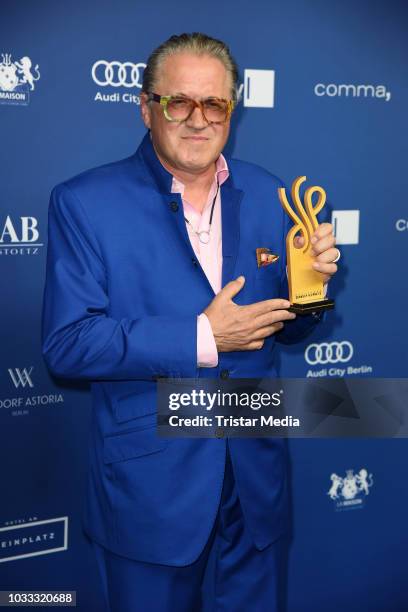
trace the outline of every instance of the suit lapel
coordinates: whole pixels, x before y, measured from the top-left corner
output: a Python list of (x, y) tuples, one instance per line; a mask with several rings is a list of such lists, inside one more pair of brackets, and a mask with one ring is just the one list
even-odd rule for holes
[[(181, 196), (179, 193), (173, 193), (168, 195), (170, 214), (177, 227), (178, 234), (181, 238), (187, 254), (193, 264), (190, 265), (195, 265), (199, 271), (204, 281), (214, 297), (215, 294), (212, 287), (204, 271), (197, 258), (191, 243), (189, 235), (188, 235)], [(175, 212), (172, 211), (171, 203), (176, 202), (178, 203), (178, 210)]]
[(240, 203), (243, 196), (243, 191), (233, 188), (230, 179), (221, 186), (222, 244), (223, 263), (222, 268), (222, 287), (232, 280), (236, 262), (239, 247), (240, 231)]

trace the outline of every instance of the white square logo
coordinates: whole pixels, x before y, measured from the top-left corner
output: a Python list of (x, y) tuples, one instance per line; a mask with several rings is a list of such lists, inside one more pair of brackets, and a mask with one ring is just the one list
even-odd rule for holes
[(274, 108), (275, 70), (269, 70), (245, 69), (244, 74), (244, 98), (243, 102), (245, 107), (257, 107)]
[(336, 244), (340, 245), (345, 244), (359, 244), (359, 226), (360, 210), (332, 210), (332, 222), (334, 229), (334, 234), (336, 238)]

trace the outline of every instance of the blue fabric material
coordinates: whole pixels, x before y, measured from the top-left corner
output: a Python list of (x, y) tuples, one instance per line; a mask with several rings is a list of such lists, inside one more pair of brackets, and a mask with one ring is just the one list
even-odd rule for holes
[(140, 562), (116, 555), (94, 542), (93, 547), (100, 572), (106, 607), (102, 612), (206, 612), (266, 612), (277, 612), (284, 609), (288, 543), (285, 537), (280, 538), (262, 551), (257, 550), (248, 533), (242, 514), (227, 444), (227, 456), (224, 480), (220, 504), (213, 530), (199, 558), (188, 566), (178, 567)]
[[(275, 342), (292, 343), (311, 332), (318, 322), (310, 315), (287, 323), (284, 330), (266, 340), (262, 350), (220, 353), (218, 368), (196, 368), (196, 319), (215, 295), (191, 248), (185, 224), (180, 194), (171, 194), (171, 176), (160, 164), (147, 133), (136, 153), (130, 157), (83, 173), (53, 188), (49, 210), (49, 236), (42, 330), (43, 355), (51, 372), (58, 377), (91, 380), (93, 417), (89, 441), (90, 466), (83, 525), (91, 537), (114, 552), (136, 560), (182, 566), (192, 563), (200, 555), (212, 529), (220, 499), (225, 459), (225, 439), (160, 439), (156, 433), (156, 377), (218, 377), (221, 370), (228, 370), (231, 378), (276, 376), (274, 352)], [(256, 165), (229, 159), (230, 177), (222, 186), (223, 284), (243, 274), (247, 281), (235, 300), (238, 305), (270, 298), (287, 296), (285, 244), (288, 222), (278, 200), (277, 191), (281, 181)], [(286, 448), (282, 439), (232, 439), (231, 454), (243, 510), (253, 542), (261, 550), (287, 530), (288, 501), (287, 497)], [(277, 263), (258, 269), (255, 248), (268, 247), (280, 256)]]

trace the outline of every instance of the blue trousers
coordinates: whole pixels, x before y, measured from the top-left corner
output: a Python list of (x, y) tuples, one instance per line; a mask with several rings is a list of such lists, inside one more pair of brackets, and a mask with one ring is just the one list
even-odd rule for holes
[(254, 546), (246, 528), (236, 488), (227, 440), (226, 467), (220, 504), (214, 525), (207, 543), (198, 559), (188, 566), (178, 567), (140, 562), (116, 555), (93, 541), (93, 545), (102, 580), (108, 612), (281, 612), (285, 579), (287, 548), (286, 538), (281, 538), (261, 551)]

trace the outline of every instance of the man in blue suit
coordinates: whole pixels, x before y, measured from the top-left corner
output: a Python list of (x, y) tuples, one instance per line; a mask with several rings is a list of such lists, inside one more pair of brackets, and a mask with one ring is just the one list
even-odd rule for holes
[[(237, 68), (225, 44), (202, 34), (173, 36), (151, 54), (144, 74), (141, 113), (148, 131), (134, 156), (83, 173), (54, 188), (49, 209), (49, 239), (43, 315), (43, 354), (50, 371), (57, 376), (91, 381), (93, 412), (89, 454), (90, 465), (83, 526), (94, 543), (103, 578), (109, 609), (115, 612), (190, 612), (194, 610), (240, 612), (270, 612), (277, 610), (285, 535), (288, 525), (288, 492), (285, 447), (281, 439), (163, 439), (156, 434), (156, 382), (158, 377), (275, 377), (274, 342), (291, 343), (303, 338), (316, 327), (320, 314), (296, 318), (288, 309), (285, 251), (288, 224), (276, 194), (281, 181), (255, 165), (221, 156), (228, 137), (231, 112), (236, 102)], [(331, 224), (322, 224), (315, 233), (316, 267), (326, 282), (336, 270), (334, 241)], [(281, 256), (277, 262), (257, 267), (256, 248), (267, 247)]]

